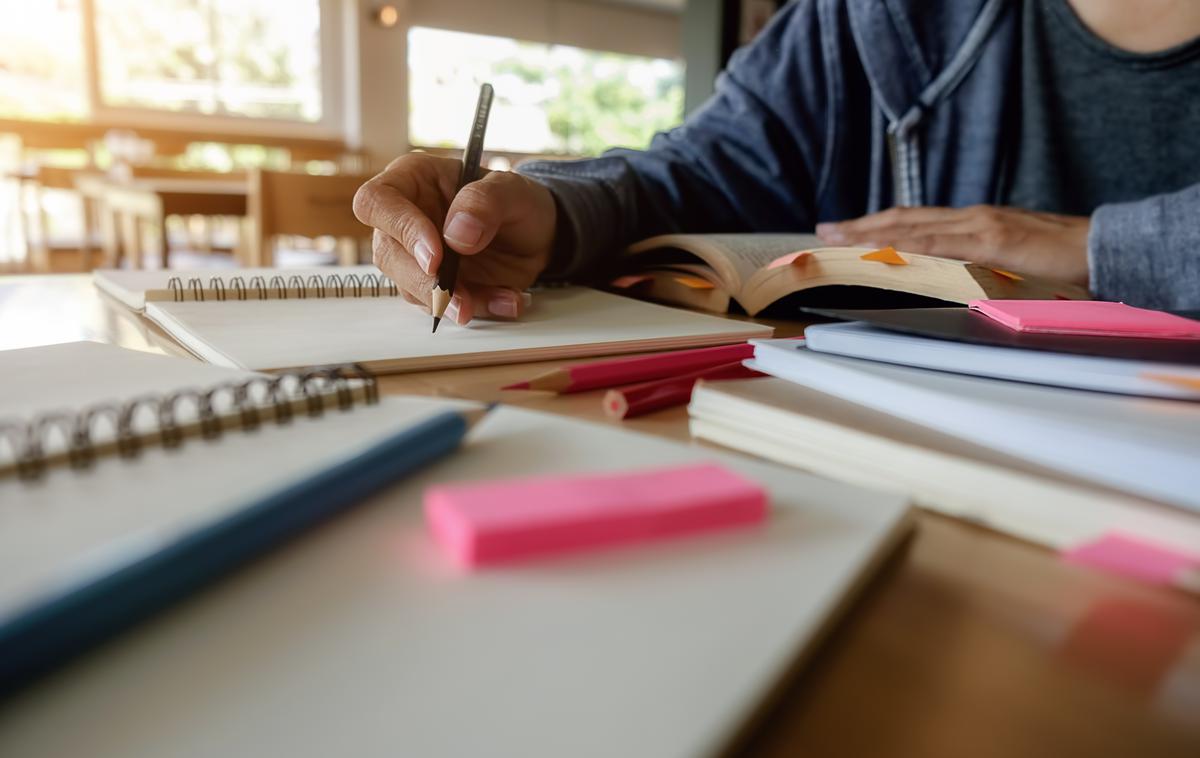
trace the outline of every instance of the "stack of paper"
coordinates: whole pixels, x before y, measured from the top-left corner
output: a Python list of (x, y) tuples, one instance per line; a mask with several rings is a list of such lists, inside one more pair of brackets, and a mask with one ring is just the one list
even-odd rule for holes
[[(1114, 530), (1158, 544), (1192, 552), (1200, 542), (1200, 520), (1190, 510), (1100, 485), (1023, 456), (1014, 455), (842, 397), (827, 386), (824, 392), (780, 378), (701, 383), (694, 391), (689, 411), (691, 433), (697, 438), (860, 485), (907, 493), (921, 507), (981, 524), (1054, 549), (1066, 549), (1090, 542)], [(1046, 433), (1034, 426), (1029, 435)]]
[(757, 343), (751, 367), (817, 391), (872, 408), (994, 450), (1106, 486), (1200, 512), (1200, 466), (1196, 465), (1200, 442), (1200, 403), (1121, 397), (931, 371), (817, 353), (792, 340), (768, 340)]

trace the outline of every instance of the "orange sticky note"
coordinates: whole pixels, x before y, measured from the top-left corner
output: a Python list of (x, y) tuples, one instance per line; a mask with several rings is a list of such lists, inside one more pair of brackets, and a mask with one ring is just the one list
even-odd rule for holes
[(781, 256), (770, 263), (767, 268), (772, 269), (778, 268), (790, 265), (803, 265), (811, 255), (811, 251), (798, 251)]
[(629, 288), (652, 278), (648, 275), (626, 275), (618, 278), (612, 281), (611, 285), (618, 288)]
[(1000, 269), (992, 268), (991, 271), (998, 276), (1014, 281), (1023, 281), (1024, 277), (1018, 274)]
[(893, 247), (889, 246), (861, 255), (861, 259), (865, 260), (882, 262), (889, 265), (908, 265), (908, 261), (901, 256)]
[(1200, 390), (1200, 378), (1165, 374), (1149, 373), (1143, 373), (1141, 377), (1147, 379), (1177, 386), (1187, 389)]
[(700, 277), (688, 276), (676, 276), (675, 281), (683, 285), (692, 289), (705, 290), (710, 290), (715, 288), (714, 284)]

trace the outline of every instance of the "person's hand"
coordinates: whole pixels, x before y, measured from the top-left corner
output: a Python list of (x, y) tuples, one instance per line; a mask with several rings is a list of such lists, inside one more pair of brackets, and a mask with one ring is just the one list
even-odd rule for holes
[(445, 244), (462, 255), (455, 292), (444, 316), (464, 326), (475, 316), (518, 318), (526, 304), (522, 292), (532, 284), (549, 262), (555, 232), (556, 212), (554, 199), (544, 186), (512, 172), (490, 171), (455, 194), (461, 161), (414, 152), (397, 159), (358, 190), (352, 204), (357, 219), (374, 228), (373, 262), (396, 283), (407, 301), (427, 308)]
[(936, 207), (898, 207), (845, 222), (817, 224), (816, 232), (821, 239), (831, 245), (891, 246), (907, 252), (968, 260), (982, 265), (1086, 285), (1088, 281), (1087, 241), (1090, 224), (1089, 218), (1028, 211), (1015, 208), (980, 205), (959, 209)]

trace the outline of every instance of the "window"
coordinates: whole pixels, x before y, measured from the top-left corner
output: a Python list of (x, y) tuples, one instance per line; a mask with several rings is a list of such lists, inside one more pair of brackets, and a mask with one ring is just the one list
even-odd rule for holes
[(481, 82), (491, 81), (497, 91), (488, 131), (488, 148), (499, 151), (539, 154), (595, 155), (610, 146), (645, 147), (654, 133), (680, 123), (683, 111), (683, 69), (679, 62), (418, 27), (409, 31), (410, 141), (420, 147), (463, 147)]
[[(266, 119), (334, 133), (341, 126), (338, 101), (331, 91), (340, 76), (338, 0), (45, 0), (0, 0), (0, 118), (71, 120), (153, 121), (160, 126), (179, 124), (198, 115), (223, 117), (248, 126), (248, 119)], [(95, 66), (89, 63), (88, 49), (95, 50)]]
[(320, 56), (320, 0), (204, 0), (94, 0), (98, 50), (100, 99), (105, 106), (146, 108), (195, 113), (316, 122), (322, 119)]
[(81, 119), (88, 113), (83, 57), (80, 43), (82, 39), (80, 0), (0, 0), (0, 18), (5, 20), (0, 26), (0, 116), (54, 120)]

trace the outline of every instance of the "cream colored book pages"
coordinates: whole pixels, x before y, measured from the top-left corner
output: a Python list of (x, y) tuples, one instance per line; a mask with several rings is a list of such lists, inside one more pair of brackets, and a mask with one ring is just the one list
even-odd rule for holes
[[(745, 458), (526, 410), (500, 407), (482, 421), (461, 451), (249, 568), (7, 703), (0, 717), (0, 754), (24, 756), (207, 756), (227, 754), (233, 738), (241, 753), (292, 757), (346, 755), (678, 758), (719, 753), (756, 712), (788, 668), (808, 654), (912, 524), (902, 497), (875, 493)], [(763, 484), (771, 493), (770, 519), (761, 526), (468, 573), (454, 569), (425, 533), (420, 495), (430, 484), (539, 474), (608, 471), (716, 460)], [(146, 492), (158, 496), (210, 486), (202, 470), (190, 469)], [(250, 455), (229, 458), (223, 477), (258, 476), (264, 468)], [(284, 467), (302, 447), (258, 453)], [(334, 447), (345, 439), (339, 432), (319, 447)]]
[[(746, 282), (741, 300), (748, 312), (756, 313), (778, 299), (794, 292), (832, 285), (850, 285), (897, 291), (963, 304), (990, 296), (988, 289), (974, 276), (973, 271), (985, 271), (988, 279), (1007, 287), (1010, 295), (1015, 293), (1016, 284), (963, 261), (901, 252), (908, 265), (891, 265), (876, 261), (864, 261), (861, 257), (870, 248), (826, 247), (812, 250), (812, 257), (801, 261), (795, 265), (760, 270)], [(1052, 299), (1052, 294), (1046, 291), (1045, 296)]]
[(697, 438), (863, 486), (907, 493), (916, 504), (1057, 549), (1074, 546), (1114, 529), (1183, 549), (1200, 543), (1200, 518), (1166, 505), (1123, 493), (780, 379), (768, 378), (701, 384), (694, 393), (689, 410), (692, 434)]
[(173, 278), (178, 278), (185, 288), (194, 279), (207, 289), (211, 289), (208, 285), (215, 278), (226, 284), (235, 277), (241, 277), (246, 283), (258, 275), (267, 281), (276, 276), (282, 276), (285, 282), (296, 276), (305, 281), (314, 276), (325, 278), (336, 275), (344, 278), (351, 275), (362, 277), (370, 275), (383, 276), (374, 265), (342, 267), (328, 266), (299, 268), (261, 268), (170, 270), (135, 270), (99, 269), (92, 272), (95, 286), (134, 310), (143, 310), (147, 299), (170, 299), (169, 281)]
[(672, 234), (654, 237), (638, 243), (630, 248), (631, 255), (672, 247), (683, 249), (696, 255), (714, 269), (730, 293), (736, 297), (744, 285), (756, 272), (781, 256), (794, 252), (826, 246), (819, 238), (810, 234), (718, 234), (704, 235)]
[(397, 372), (591, 356), (727, 344), (770, 334), (769, 327), (655, 305), (590, 289), (568, 288), (536, 292), (529, 312), (518, 322), (475, 320), (467, 328), (446, 322), (432, 335), (430, 315), (417, 308), (390, 298), (340, 298), (210, 302), (154, 302), (147, 305), (146, 315), (196, 355), (216, 364), (258, 370), (279, 370), (315, 364), (359, 362), (378, 372)]

